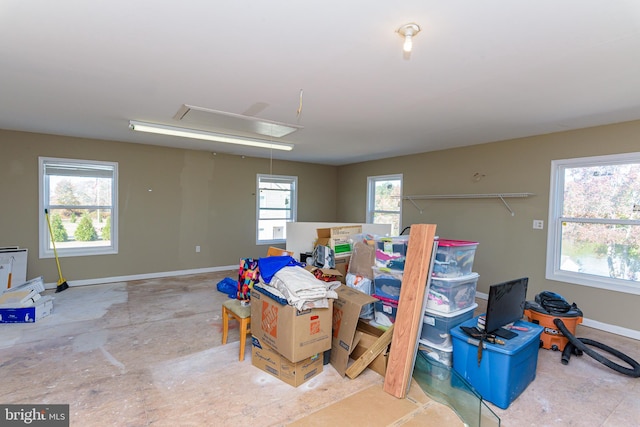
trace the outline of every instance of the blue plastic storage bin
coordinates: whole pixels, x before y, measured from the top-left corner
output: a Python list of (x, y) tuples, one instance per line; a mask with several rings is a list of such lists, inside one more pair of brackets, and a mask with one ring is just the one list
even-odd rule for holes
[(474, 327), (477, 323), (477, 316), (450, 330), (453, 343), (453, 369), (472, 385), (475, 390), (486, 400), (503, 409), (507, 408), (526, 388), (535, 378), (536, 374), (540, 337), (544, 327), (524, 321), (517, 321), (514, 325), (528, 328), (528, 331), (514, 331), (519, 335), (509, 340), (505, 340), (505, 345), (484, 343), (481, 361), (478, 365), (478, 340), (471, 338), (461, 330), (461, 326)]

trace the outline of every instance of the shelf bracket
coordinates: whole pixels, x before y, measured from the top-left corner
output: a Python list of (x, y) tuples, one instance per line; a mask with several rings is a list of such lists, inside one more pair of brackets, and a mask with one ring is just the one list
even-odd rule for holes
[(408, 199), (418, 211), (421, 214), (423, 214), (423, 209), (420, 208), (414, 201), (411, 197), (408, 197)]
[(502, 201), (505, 206), (509, 211), (511, 214), (511, 216), (515, 216), (515, 212), (513, 211), (505, 200), (503, 196), (502, 195), (498, 195), (498, 196)]

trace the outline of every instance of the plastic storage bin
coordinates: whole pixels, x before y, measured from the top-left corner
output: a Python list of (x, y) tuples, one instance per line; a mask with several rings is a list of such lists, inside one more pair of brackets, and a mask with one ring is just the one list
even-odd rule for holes
[(423, 340), (419, 340), (419, 344), (418, 351), (430, 361), (428, 365), (427, 374), (441, 380), (449, 379), (451, 375), (453, 350), (451, 345), (448, 347), (443, 347)]
[(423, 324), (420, 339), (428, 341), (432, 343), (442, 345), (451, 343), (450, 330), (454, 327), (474, 317), (474, 311), (479, 304), (474, 303), (473, 305), (464, 310), (451, 313), (442, 313), (431, 310), (426, 310), (423, 320)]
[(382, 297), (378, 295), (374, 294), (373, 296), (380, 299), (374, 303), (374, 321), (378, 324), (382, 326), (389, 326), (394, 323), (397, 313), (398, 305), (397, 301), (392, 300)]
[(408, 244), (409, 236), (395, 236), (393, 237), (380, 237), (375, 239), (376, 257), (375, 262), (376, 266), (399, 270), (404, 270), (405, 260)]
[(398, 270), (394, 270), (386, 268), (372, 267), (374, 278), (374, 294), (385, 298), (397, 301), (399, 299), (402, 280), (403, 272)]
[(486, 400), (503, 409), (507, 408), (526, 388), (534, 379), (536, 375), (540, 338), (543, 327), (529, 322), (519, 321), (515, 322), (516, 326), (528, 328), (528, 331), (517, 331), (517, 336), (509, 340), (505, 340), (505, 345), (492, 344), (485, 342), (480, 363), (478, 363), (478, 341), (471, 338), (460, 329), (461, 326), (474, 327), (477, 323), (477, 317), (475, 317), (450, 330), (453, 343), (453, 369), (470, 383), (477, 392)]
[(476, 250), (479, 242), (439, 239), (433, 270), (433, 275), (437, 277), (458, 277), (471, 274)]
[(456, 278), (450, 278), (432, 277), (427, 302), (427, 309), (445, 313), (450, 313), (465, 309), (472, 306), (475, 302), (476, 288), (479, 276), (476, 272), (469, 275)]
[(420, 339), (418, 349), (424, 354), (432, 360), (436, 360), (445, 365), (450, 367), (453, 366), (453, 343), (445, 344), (437, 344), (425, 339)]

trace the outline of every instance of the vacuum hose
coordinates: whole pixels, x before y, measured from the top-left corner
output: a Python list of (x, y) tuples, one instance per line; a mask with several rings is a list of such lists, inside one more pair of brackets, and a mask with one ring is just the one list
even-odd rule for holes
[[(562, 354), (562, 364), (567, 365), (569, 361), (572, 353), (580, 356), (584, 352), (601, 363), (617, 372), (636, 378), (640, 377), (640, 364), (636, 361), (623, 353), (604, 344), (585, 338), (576, 338), (567, 328), (559, 317), (552, 320), (559, 330), (569, 341), (565, 347)], [(617, 357), (630, 365), (633, 369), (618, 365), (587, 346), (588, 345), (599, 348)]]

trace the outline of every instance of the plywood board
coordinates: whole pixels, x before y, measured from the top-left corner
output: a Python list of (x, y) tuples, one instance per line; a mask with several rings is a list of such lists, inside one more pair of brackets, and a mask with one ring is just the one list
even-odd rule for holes
[(380, 385), (373, 385), (355, 394), (296, 421), (288, 425), (301, 427), (316, 426), (320, 427), (331, 426), (387, 426), (416, 425), (420, 422), (427, 426), (451, 426), (455, 427), (464, 425), (457, 416), (450, 408), (435, 401), (428, 397), (420, 387), (413, 387), (405, 399), (398, 399), (384, 392)]
[(432, 224), (413, 224), (411, 228), (407, 250), (405, 265), (401, 287), (393, 335), (384, 384), (384, 390), (395, 397), (402, 398), (406, 395), (413, 369), (418, 337), (423, 318), (423, 304), (433, 250), (436, 225)]

